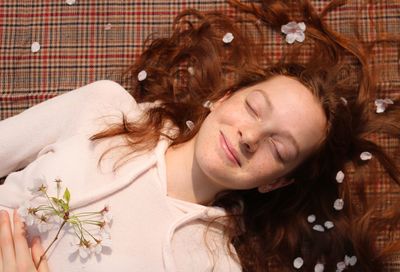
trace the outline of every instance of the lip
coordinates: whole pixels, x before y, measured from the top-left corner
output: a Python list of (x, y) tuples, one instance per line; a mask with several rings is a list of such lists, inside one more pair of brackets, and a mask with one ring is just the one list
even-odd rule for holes
[(220, 143), (222, 147), (222, 148), (227, 156), (227, 158), (235, 164), (241, 167), (240, 161), (239, 161), (237, 152), (235, 150), (230, 143), (225, 137), (223, 133), (220, 130)]

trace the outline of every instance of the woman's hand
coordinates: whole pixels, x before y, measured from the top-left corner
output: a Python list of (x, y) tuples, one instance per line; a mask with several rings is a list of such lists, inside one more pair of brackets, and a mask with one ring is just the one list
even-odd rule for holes
[(0, 212), (0, 272), (29, 272), (34, 271), (45, 272), (49, 272), (47, 262), (44, 258), (40, 264), (40, 266), (37, 270), (36, 267), (44, 251), (38, 238), (35, 238), (32, 243), (32, 248), (29, 249), (25, 234), (25, 226), (15, 209), (14, 211), (13, 218), (14, 231), (12, 233), (10, 219), (8, 213), (2, 209)]

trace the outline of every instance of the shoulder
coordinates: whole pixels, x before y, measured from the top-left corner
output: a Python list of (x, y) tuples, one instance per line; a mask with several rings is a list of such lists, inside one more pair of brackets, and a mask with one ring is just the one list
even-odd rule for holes
[(86, 131), (90, 133), (106, 128), (112, 123), (117, 123), (121, 122), (122, 114), (129, 117), (129, 119), (134, 119), (141, 115), (142, 110), (141, 110), (133, 97), (126, 89), (116, 82), (109, 80), (99, 80), (81, 87), (72, 92), (76, 92), (77, 96), (74, 100), (76, 103), (77, 119), (74, 123), (74, 126), (79, 127), (78, 131)]
[(86, 101), (91, 103), (110, 104), (127, 104), (127, 105), (131, 104), (136, 106), (136, 102), (130, 93), (126, 89), (116, 82), (109, 80), (99, 80), (92, 83), (86, 85), (80, 88), (80, 90), (88, 101)]

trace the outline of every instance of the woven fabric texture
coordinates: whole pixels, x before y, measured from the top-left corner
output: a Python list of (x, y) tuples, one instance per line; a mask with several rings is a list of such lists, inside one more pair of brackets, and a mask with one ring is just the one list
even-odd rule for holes
[[(155, 32), (165, 35), (169, 33), (174, 17), (185, 8), (195, 8), (201, 10), (221, 10), (230, 15), (238, 14), (225, 0), (106, 0), (78, 0), (70, 6), (65, 0), (55, 1), (1, 0), (0, 5), (0, 120), (14, 115), (42, 101), (100, 79), (114, 80), (124, 86), (127, 90), (131, 90), (131, 82), (122, 79), (122, 71), (132, 64), (143, 48), (143, 43), (149, 34)], [(352, 24), (356, 21), (361, 39), (365, 42), (373, 41), (382, 32), (400, 34), (400, 0), (349, 0), (347, 4), (329, 13), (324, 20), (339, 33), (352, 34)], [(399, 65), (400, 44), (387, 42), (375, 47), (373, 62), (382, 65), (379, 76), (380, 93), (377, 98), (382, 98), (400, 95), (400, 78)], [(271, 59), (277, 59), (281, 57), (287, 45), (282, 34), (271, 31), (267, 33), (264, 47)], [(389, 202), (400, 195), (399, 190), (395, 190), (383, 175), (373, 188), (369, 188), (370, 197), (387, 197)], [(377, 142), (393, 153), (397, 143), (392, 139), (381, 137)], [(387, 267), (387, 271), (400, 271), (400, 258), (396, 257)], [(313, 5), (320, 11), (328, 4), (330, 0), (312, 0)], [(40, 43), (40, 50), (34, 53), (31, 46), (35, 42)], [(383, 244), (386, 238), (382, 238), (379, 243)]]

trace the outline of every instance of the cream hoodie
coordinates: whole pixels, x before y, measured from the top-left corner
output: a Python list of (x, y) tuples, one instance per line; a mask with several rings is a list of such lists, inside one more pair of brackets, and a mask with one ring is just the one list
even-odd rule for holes
[[(0, 177), (9, 175), (4, 184), (0, 186), (0, 207), (10, 211), (28, 201), (33, 201), (29, 190), (37, 179), (47, 181), (49, 195), (56, 195), (55, 179), (61, 179), (63, 186), (67, 187), (71, 193), (71, 204), (72, 212), (94, 211), (101, 210), (107, 203), (111, 208), (113, 219), (110, 231), (112, 246), (104, 249), (101, 255), (92, 254), (89, 258), (81, 258), (73, 245), (75, 236), (70, 227), (63, 228), (58, 239), (47, 254), (51, 271), (141, 271), (241, 271), (240, 265), (227, 252), (220, 226), (211, 227), (204, 236), (209, 221), (225, 214), (222, 208), (204, 206), (172, 198), (167, 195), (165, 160), (165, 153), (169, 143), (166, 139), (161, 139), (155, 149), (130, 159), (119, 169), (112, 171), (115, 161), (128, 150), (116, 149), (106, 155), (102, 163), (98, 166), (99, 157), (110, 147), (123, 143), (122, 137), (118, 136), (95, 142), (90, 141), (89, 137), (107, 127), (107, 123), (117, 122), (121, 120), (121, 111), (127, 114), (129, 120), (134, 120), (138, 118), (146, 105), (137, 103), (125, 89), (113, 81), (101, 80), (43, 102), (13, 117), (0, 121)], [(47, 233), (40, 234), (43, 246), (47, 248), (58, 230), (54, 228)], [(28, 233), (30, 238), (37, 232), (34, 227), (28, 227)]]

